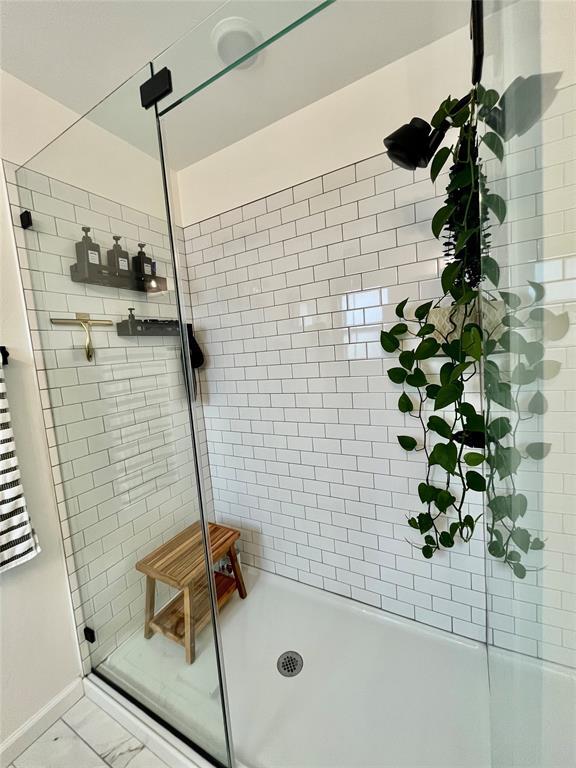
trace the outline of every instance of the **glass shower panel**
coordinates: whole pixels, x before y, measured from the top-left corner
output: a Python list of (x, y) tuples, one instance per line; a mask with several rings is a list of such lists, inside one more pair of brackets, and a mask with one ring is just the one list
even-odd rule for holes
[(280, 35), (286, 34), (292, 27), (302, 23), (336, 0), (310, 0), (262, 2), (258, 0), (228, 0), (212, 14), (154, 60), (155, 71), (167, 66), (172, 72), (173, 93), (158, 107), (162, 112), (205, 87), (223, 75), (238, 68), (243, 69), (250, 66), (251, 52), (256, 49), (265, 48)]
[[(111, 684), (220, 765), (230, 766), (229, 744), (208, 585), (213, 563), (206, 566), (202, 539), (201, 506), (196, 479), (190, 415), (182, 345), (187, 329), (188, 280), (184, 272), (178, 275), (170, 244), (155, 115), (140, 106), (139, 87), (151, 74), (147, 66), (14, 173), (19, 203), (14, 205), (15, 223), (22, 209), (31, 212), (32, 226), (17, 231), (21, 269), (41, 390), (70, 584), (84, 668)], [(183, 686), (188, 690), (187, 709), (177, 706)], [(173, 219), (172, 235), (183, 243), (183, 231)], [(188, 621), (186, 597), (191, 596), (193, 621)], [(193, 686), (187, 687), (186, 676), (194, 669)], [(167, 678), (181, 681), (167, 687)]]
[(506, 203), (500, 211), (501, 225), (494, 217), (486, 228), (488, 248), (483, 258), (487, 279), (483, 293), (485, 328), (492, 328), (484, 370), (489, 436), (489, 489), (486, 512), (488, 528), (487, 575), (488, 615), (488, 652), (491, 689), (492, 755), (494, 768), (567, 766), (576, 764), (576, 502), (574, 337), (575, 175), (576, 61), (574, 57), (575, 5), (567, 2), (550, 3), (525, 0), (496, 11), (486, 20), (485, 106), (483, 133), (495, 133), (502, 139), (503, 157), (500, 161), (486, 148), (494, 143), (493, 139), (481, 144), (487, 185), (485, 196), (496, 192)]
[[(379, 331), (395, 321), (394, 307), (407, 296), (421, 302), (441, 294), (438, 276), (442, 253), (429, 228), (432, 208), (444, 196), (424, 170), (415, 173), (394, 167), (383, 151), (382, 138), (417, 113), (430, 117), (447, 92), (465, 93), (469, 86), (469, 68), (462, 65), (448, 83), (439, 78), (422, 94), (411, 90), (412, 79), (438, 62), (436, 47), (416, 52), (413, 65), (394, 61), (401, 53), (381, 44), (382, 29), (390, 28), (392, 4), (335, 2), (256, 53), (251, 66), (227, 71), (161, 110), (162, 143), (185, 233), (181, 261), (188, 266), (193, 328), (207, 358), (199, 379), (199, 397), (206, 424), (204, 478), (211, 478), (210, 518), (241, 531), (240, 552), (249, 594), (222, 613), (220, 622), (236, 754), (246, 766), (422, 765), (421, 744), (384, 738), (379, 694), (392, 672), (383, 658), (390, 612), (411, 619), (406, 632), (427, 624), (466, 638), (447, 651), (457, 684), (437, 678), (431, 645), (429, 665), (414, 646), (410, 662), (395, 653), (391, 662), (403, 681), (403, 698), (429, 711), (436, 705), (426, 693), (449, 687), (456, 699), (449, 709), (464, 719), (457, 727), (482, 765), (487, 757), (486, 663), (484, 649), (484, 563), (482, 542), (465, 545), (431, 566), (410, 543), (404, 515), (418, 508), (419, 464), (405, 461), (395, 437), (405, 418), (395, 410), (399, 395), (387, 378)], [(455, 43), (468, 64), (468, 3), (455, 3)], [(398, 21), (397, 35), (406, 57), (420, 46), (410, 38), (414, 10)], [(433, 679), (425, 692), (409, 666), (416, 656)], [(303, 652), (303, 668), (296, 653), (286, 662), (299, 676), (293, 681), (280, 677), (285, 651)], [(429, 764), (463, 765), (462, 755), (447, 756), (442, 745)], [(425, 42), (435, 41), (434, 13), (419, 4), (431, 25)], [(387, 96), (400, 91), (407, 96), (399, 108), (388, 103)], [(195, 50), (187, 48), (192, 73)], [(474, 729), (467, 728), (471, 716), (479, 721)]]

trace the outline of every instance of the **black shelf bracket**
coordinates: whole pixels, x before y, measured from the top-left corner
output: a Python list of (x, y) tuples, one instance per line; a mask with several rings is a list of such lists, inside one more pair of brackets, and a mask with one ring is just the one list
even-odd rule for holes
[(153, 106), (164, 97), (173, 92), (172, 83), (171, 72), (168, 68), (164, 67), (142, 84), (140, 87), (141, 104), (146, 110)]

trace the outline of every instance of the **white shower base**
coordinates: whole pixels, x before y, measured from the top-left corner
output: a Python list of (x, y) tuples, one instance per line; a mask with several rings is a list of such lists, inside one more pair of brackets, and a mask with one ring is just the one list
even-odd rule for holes
[[(244, 568), (249, 594), (244, 602), (236, 596), (221, 614), (221, 628), (236, 759), (250, 768), (487, 768), (490, 764), (488, 683), (485, 646), (463, 639), (256, 569)], [(199, 643), (196, 663), (186, 666), (182, 649), (159, 635), (147, 640), (138, 632), (100, 666), (100, 671), (192, 738), (221, 755), (222, 731), (210, 631), (205, 629)], [(294, 678), (281, 677), (276, 668), (277, 657), (285, 650), (296, 650), (305, 658), (302, 672)]]

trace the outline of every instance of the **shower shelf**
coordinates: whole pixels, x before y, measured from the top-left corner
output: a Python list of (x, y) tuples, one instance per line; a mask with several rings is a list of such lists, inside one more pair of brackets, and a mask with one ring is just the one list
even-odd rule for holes
[(160, 276), (141, 276), (133, 274), (125, 276), (102, 273), (98, 276), (92, 276), (88, 278), (80, 277), (75, 270), (76, 264), (70, 265), (70, 275), (73, 282), (118, 288), (126, 289), (141, 292), (152, 293), (167, 292), (167, 279)]

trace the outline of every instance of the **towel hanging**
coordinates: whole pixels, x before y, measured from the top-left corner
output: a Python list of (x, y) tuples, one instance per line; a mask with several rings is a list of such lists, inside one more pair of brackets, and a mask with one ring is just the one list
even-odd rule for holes
[(9, 569), (36, 556), (41, 550), (27, 511), (16, 454), (5, 383), (3, 367), (0, 362), (0, 573)]

